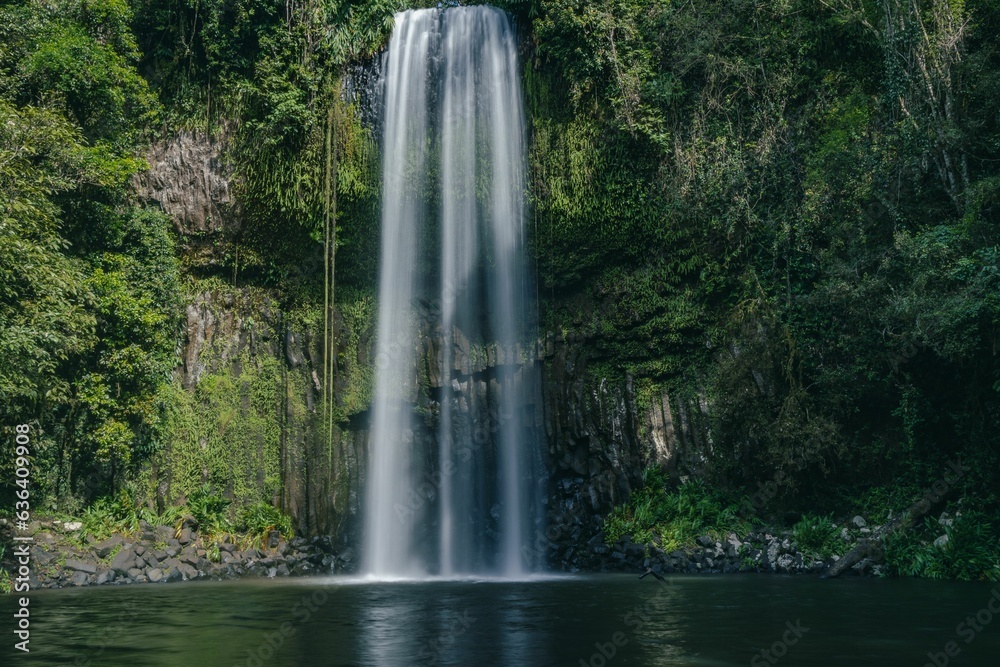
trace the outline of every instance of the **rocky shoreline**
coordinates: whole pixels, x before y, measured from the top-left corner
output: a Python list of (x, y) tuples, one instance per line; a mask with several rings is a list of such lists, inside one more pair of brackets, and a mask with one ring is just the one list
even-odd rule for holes
[[(179, 527), (142, 523), (132, 535), (114, 535), (102, 540), (80, 536), (81, 524), (56, 520), (35, 522), (28, 531), (32, 533), (30, 585), (33, 589), (171, 582), (197, 580), (222, 580), (354, 573), (357, 565), (354, 550), (325, 536), (284, 540), (275, 530), (254, 547), (247, 535), (227, 535), (209, 538), (199, 535), (196, 522), (189, 517)], [(574, 549), (570, 558), (552, 558), (554, 569), (570, 572), (605, 572), (673, 574), (700, 574), (758, 573), (823, 575), (839, 557), (822, 559), (801, 551), (787, 531), (760, 531), (741, 536), (731, 533), (721, 540), (707, 535), (698, 538), (696, 547), (668, 552), (653, 544), (635, 543), (627, 536), (609, 546), (598, 533), (583, 548)], [(850, 574), (878, 576), (882, 566), (868, 557), (851, 569)], [(843, 535), (845, 552), (864, 534), (845, 529)], [(14, 562), (5, 562), (8, 572), (15, 572)]]
[[(273, 530), (262, 543), (244, 535), (229, 535), (207, 538), (199, 535), (194, 519), (187, 519), (178, 526), (152, 526), (143, 521), (132, 535), (114, 535), (102, 540), (87, 536), (80, 540), (80, 522), (36, 521), (28, 529), (34, 541), (29, 543), (31, 557), (29, 583), (32, 589), (186, 581), (200, 579), (217, 580), (348, 573), (354, 570), (354, 553), (349, 547), (335, 544), (329, 537), (297, 538), (286, 541)], [(8, 572), (17, 572), (9, 550), (5, 566)]]
[[(627, 535), (612, 544), (607, 544), (602, 530), (598, 529), (586, 544), (570, 543), (574, 532), (549, 544), (549, 561), (558, 569), (571, 573), (585, 571), (610, 572), (644, 572), (649, 569), (658, 574), (689, 573), (759, 573), (824, 575), (841, 555), (821, 557), (799, 547), (791, 531), (775, 529), (760, 529), (741, 535), (730, 533), (723, 538), (706, 535), (697, 538), (695, 547), (666, 551), (657, 544), (635, 543)], [(840, 554), (846, 554), (862, 540), (868, 539), (880, 526), (870, 527), (862, 516), (856, 516), (840, 528)], [(844, 574), (879, 576), (884, 569), (878, 558), (865, 557)]]
[[(723, 541), (707, 536), (699, 537), (695, 548), (666, 552), (655, 545), (638, 544), (630, 541), (627, 537), (611, 546), (599, 542), (591, 547), (597, 559), (592, 559), (598, 571), (629, 572), (643, 572), (649, 569), (658, 574), (691, 573), (721, 574), (738, 573), (810, 574), (822, 575), (838, 560), (838, 556), (824, 559), (802, 552), (787, 533), (755, 532), (741, 538), (731, 533)], [(869, 557), (850, 570), (853, 575), (879, 575), (882, 567)], [(578, 571), (591, 568), (572, 568)]]

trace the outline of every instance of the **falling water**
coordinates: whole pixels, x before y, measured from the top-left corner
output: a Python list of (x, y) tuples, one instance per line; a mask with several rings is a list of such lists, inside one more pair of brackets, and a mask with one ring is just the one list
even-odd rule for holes
[[(377, 576), (492, 574), (515, 576), (531, 571), (540, 557), (531, 551), (532, 536), (538, 531), (541, 471), (532, 425), (521, 416), (533, 373), (521, 346), (529, 325), (524, 306), (525, 129), (515, 37), (507, 15), (489, 6), (407, 11), (398, 14), (385, 65), (384, 98), (382, 247), (375, 394), (365, 516), (367, 570)], [(417, 394), (417, 326), (428, 317), (440, 342), (440, 393), (436, 429), (429, 448), (417, 436), (422, 418), (412, 414)], [(454, 362), (456, 349), (494, 355), (488, 377)]]

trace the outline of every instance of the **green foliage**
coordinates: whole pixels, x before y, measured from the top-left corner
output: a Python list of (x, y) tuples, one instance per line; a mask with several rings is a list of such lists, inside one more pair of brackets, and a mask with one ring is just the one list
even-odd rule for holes
[(194, 518), (198, 523), (198, 528), (202, 535), (212, 535), (231, 531), (231, 525), (227, 517), (227, 511), (231, 503), (220, 495), (213, 491), (211, 485), (205, 484), (190, 494), (187, 499), (187, 507)]
[(22, 418), (30, 415), (47, 396), (66, 394), (69, 388), (58, 379), (67, 361), (94, 345), (95, 316), (85, 308), (89, 294), (85, 281), (86, 264), (65, 255), (67, 241), (59, 235), (59, 209), (52, 196), (72, 186), (69, 176), (79, 163), (80, 137), (70, 124), (53, 111), (29, 108), (19, 109), (0, 98), (0, 113), (6, 120), (0, 127), (0, 342), (0, 411), (7, 424), (20, 413)]
[(144, 520), (154, 526), (169, 523), (171, 513), (160, 516), (137, 502), (132, 490), (123, 487), (116, 495), (98, 498), (86, 508), (80, 516), (81, 528), (76, 537), (81, 543), (85, 543), (88, 537), (101, 540), (116, 534), (129, 536), (139, 531), (140, 521)]
[(643, 544), (654, 542), (667, 551), (693, 546), (696, 538), (703, 535), (721, 537), (730, 532), (742, 532), (749, 529), (750, 520), (741, 516), (736, 505), (726, 503), (720, 495), (699, 480), (691, 480), (672, 491), (668, 491), (668, 481), (663, 473), (655, 467), (645, 470), (643, 487), (634, 493), (628, 503), (615, 507), (604, 523), (605, 540), (611, 545), (628, 534), (635, 543)]
[(279, 359), (252, 357), (247, 354), (242, 357), (242, 373), (234, 378), (227, 370), (204, 375), (193, 394), (176, 383), (164, 391), (166, 409), (164, 427), (169, 446), (158, 456), (158, 463), (171, 471), (171, 492), (176, 495), (185, 494), (189, 497), (205, 483), (231, 491), (233, 500), (239, 505), (274, 496), (280, 491), (281, 451), (281, 424), (275, 417), (283, 403), (283, 395), (286, 390), (289, 396), (304, 395), (304, 388), (284, 387)]
[(533, 126), (531, 195), (536, 228), (532, 247), (543, 284), (542, 314), (548, 330), (573, 329), (588, 334), (588, 349), (602, 360), (591, 370), (705, 394), (712, 420), (712, 480), (739, 493), (753, 493), (755, 484), (780, 479), (768, 508), (833, 510), (832, 499), (849, 499), (870, 487), (926, 485), (947, 458), (975, 460), (970, 487), (996, 487), (1000, 439), (984, 425), (1000, 417), (1000, 376), (994, 352), (997, 311), (998, 107), (1000, 7), (986, 1), (914, 3), (813, 3), (801, 1), (692, 3), (620, 0), (602, 5), (545, 0), (512, 4), (531, 25), (534, 48), (524, 74)]
[(240, 515), (239, 526), (255, 539), (262, 543), (266, 542), (268, 535), (271, 531), (279, 531), (281, 535), (287, 539), (293, 535), (292, 520), (278, 509), (265, 502), (258, 502), (244, 508)]
[[(1000, 550), (995, 541), (995, 526), (987, 516), (979, 512), (970, 511), (958, 514), (951, 525), (942, 527), (934, 518), (927, 518), (923, 524), (910, 531), (897, 533), (886, 539), (884, 556), (886, 567), (886, 575), (921, 577), (936, 579), (979, 580), (1000, 581)], [(946, 539), (941, 546), (935, 545), (935, 540), (943, 535)]]
[(138, 50), (130, 25), (133, 13), (125, 0), (61, 0), (51, 3), (26, 1), (10, 3), (0, 10), (0, 28), (5, 46), (0, 52), (5, 71), (1, 89), (10, 100), (59, 109), (84, 132), (85, 137), (99, 150), (127, 160), (133, 142), (155, 122), (157, 105), (145, 82), (136, 69)]
[(85, 2), (62, 0), (51, 3), (26, 1), (6, 3), (0, 11), (0, 112), (6, 118), (0, 133), (0, 419), (6, 425), (31, 422), (39, 504), (68, 508), (119, 488), (130, 470), (158, 446), (160, 408), (156, 398), (172, 367), (177, 320), (178, 274), (169, 220), (160, 213), (137, 208), (129, 196), (130, 180), (144, 163), (138, 156), (141, 141), (155, 122), (158, 106), (135, 67), (138, 57), (128, 4), (119, 0)]
[[(13, 590), (13, 579), (4, 567), (0, 567), (0, 594), (10, 594)], [(4, 561), (7, 551), (7, 545), (1, 542), (0, 543), (0, 562)]]
[(835, 555), (841, 555), (845, 543), (840, 534), (840, 530), (836, 523), (829, 518), (810, 514), (805, 514), (792, 528), (793, 539), (801, 552), (813, 555), (825, 560)]

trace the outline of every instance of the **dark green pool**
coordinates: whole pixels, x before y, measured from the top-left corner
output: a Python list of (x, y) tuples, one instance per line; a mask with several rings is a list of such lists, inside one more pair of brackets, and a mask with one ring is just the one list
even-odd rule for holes
[(32, 593), (30, 657), (12, 651), (14, 597), (0, 598), (6, 623), (1, 664), (196, 667), (266, 666), (525, 665), (609, 666), (780, 665), (920, 666), (931, 664), (1000, 666), (1000, 615), (988, 609), (1000, 610), (1000, 587), (991, 584), (866, 580), (821, 581), (809, 578), (758, 576), (675, 577), (663, 584), (620, 574), (520, 582), (347, 583), (337, 579), (108, 587)]

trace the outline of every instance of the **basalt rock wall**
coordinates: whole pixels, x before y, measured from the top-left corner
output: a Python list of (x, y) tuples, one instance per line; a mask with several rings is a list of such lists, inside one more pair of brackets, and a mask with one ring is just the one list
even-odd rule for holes
[[(337, 353), (333, 382), (336, 410), (332, 432), (323, 416), (323, 331), (284, 311), (274, 290), (251, 286), (234, 287), (196, 281), (185, 306), (177, 375), (180, 422), (152, 470), (151, 483), (158, 504), (176, 503), (200, 483), (212, 483), (236, 501), (266, 500), (292, 515), (301, 533), (336, 534), (357, 546), (370, 422), (370, 403), (375, 364), (374, 307), (366, 317), (345, 317), (354, 305), (336, 309), (333, 332)], [(539, 438), (547, 475), (547, 519), (533, 548), (544, 549), (553, 566), (572, 567), (575, 546), (596, 537), (603, 517), (642, 483), (643, 468), (663, 465), (676, 478), (699, 473), (712, 447), (707, 426), (708, 403), (702, 395), (682, 396), (639, 388), (639, 381), (625, 373), (609, 372), (601, 341), (588, 334), (542, 332), (538, 339), (510, 349), (455, 336), (451, 350), (442, 349), (444, 338), (427, 317), (414, 341), (412, 378), (413, 446), (433, 453), (442, 396), (448, 394), (466, 406), (490, 405), (504, 380), (531, 384), (518, 409), (528, 437)], [(186, 132), (150, 150), (150, 171), (137, 184), (137, 192), (172, 216), (189, 266), (212, 266), (227, 235), (239, 229), (238, 211), (229, 200), (230, 185), (222, 141)], [(442, 387), (441, 366), (452, 364), (452, 387)], [(495, 423), (480, 424), (480, 432), (493, 433)], [(487, 422), (505, 418), (487, 409)]]

